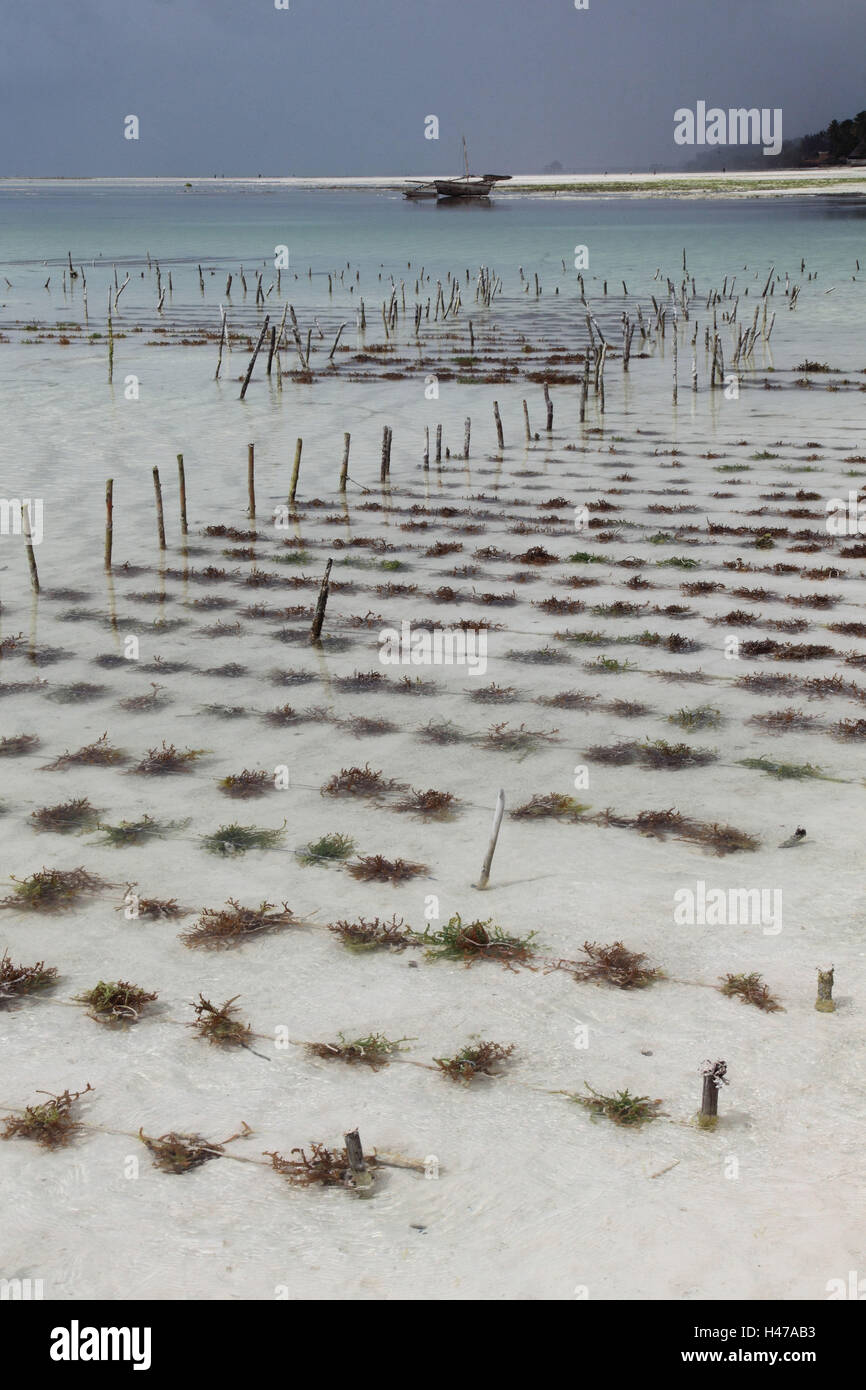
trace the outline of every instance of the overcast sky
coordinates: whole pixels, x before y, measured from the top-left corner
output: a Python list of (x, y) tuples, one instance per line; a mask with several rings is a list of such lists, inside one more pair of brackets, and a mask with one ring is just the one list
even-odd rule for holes
[[(866, 2), (860, 0), (589, 0), (589, 10), (576, 11), (573, 0), (288, 0), (289, 10), (276, 10), (274, 0), (3, 0), (0, 34), (0, 176), (213, 174), (317, 175), (454, 172), (460, 166), (460, 135), (466, 133), (473, 171), (535, 172), (554, 159), (571, 171), (677, 166), (696, 153), (673, 144), (674, 109), (704, 100), (710, 106), (782, 107), (786, 139), (866, 108)], [(124, 118), (133, 113), (140, 121), (139, 141), (123, 139)], [(424, 139), (424, 117), (440, 119), (439, 142)]]

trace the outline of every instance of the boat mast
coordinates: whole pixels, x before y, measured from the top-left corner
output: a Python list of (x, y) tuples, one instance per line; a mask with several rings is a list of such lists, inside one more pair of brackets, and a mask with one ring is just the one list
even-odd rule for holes
[(465, 176), (469, 178), (469, 173), (468, 156), (465, 135), (462, 136), (463, 152)]

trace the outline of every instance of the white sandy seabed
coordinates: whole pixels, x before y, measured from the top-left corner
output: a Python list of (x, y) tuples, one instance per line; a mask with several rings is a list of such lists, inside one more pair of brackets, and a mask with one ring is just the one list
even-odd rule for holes
[[(2, 1106), (19, 1108), (41, 1090), (95, 1086), (81, 1107), (87, 1126), (73, 1146), (48, 1154), (19, 1139), (0, 1145), (6, 1203), (0, 1271), (44, 1280), (46, 1298), (604, 1299), (824, 1298), (827, 1281), (863, 1267), (862, 1211), (863, 783), (858, 749), (809, 732), (772, 740), (744, 722), (753, 714), (794, 702), (828, 722), (862, 712), (848, 700), (771, 699), (735, 688), (721, 646), (728, 629), (659, 618), (560, 620), (530, 606), (577, 572), (600, 580), (577, 596), (594, 605), (632, 597), (677, 603), (683, 573), (654, 567), (664, 551), (637, 540), (596, 549), (608, 559), (641, 553), (657, 591), (624, 594), (629, 569), (558, 564), (533, 583), (510, 585), (517, 563), (485, 562), (477, 588), (519, 589), (517, 608), (480, 610), (507, 628), (490, 636), (486, 682), (515, 685), (520, 701), (500, 709), (470, 703), (465, 670), (436, 670), (437, 697), (342, 695), (332, 677), (377, 668), (377, 629), (357, 631), (348, 651), (319, 655), (274, 641), (275, 623), (248, 620), (241, 637), (206, 638), (198, 629), (233, 612), (198, 614), (184, 604), (216, 591), (238, 603), (308, 603), (309, 592), (164, 582), (165, 604), (144, 604), (127, 595), (160, 589), (149, 468), (183, 447), (189, 477), (192, 565), (233, 565), (199, 529), (217, 521), (244, 527), (245, 441), (258, 440), (260, 513), (284, 499), (291, 433), (306, 437), (301, 497), (331, 496), (343, 427), (359, 431), (351, 474), (373, 480), (381, 419), (393, 421), (395, 502), (472, 507), (471, 494), (584, 502), (611, 488), (614, 470), (633, 474), (623, 514), (656, 528), (645, 508), (682, 477), (699, 507), (728, 522), (773, 481), (841, 494), (844, 457), (863, 451), (862, 396), (812, 392), (807, 419), (782, 398), (744, 391), (734, 417), (687, 400), (671, 430), (636, 365), (629, 412), (610, 390), (605, 439), (580, 433), (574, 390), (557, 390), (555, 435), (523, 448), (519, 387), (497, 387), (509, 441), (501, 467), (492, 456), (491, 387), (451, 387), (447, 399), (421, 408), (416, 384), (371, 387), (322, 384), (287, 424), (257, 384), (253, 412), (186, 433), (184, 402), (161, 395), (159, 411), (107, 429), (103, 407), (43, 396), (42, 409), (16, 412), (7, 444), (47, 459), (52, 438), (91, 457), (83, 482), (58, 464), (54, 489), (65, 526), (49, 525), (38, 555), (46, 595), (33, 615), (22, 551), (4, 551), (3, 629), (70, 656), (35, 673), (23, 654), (4, 661), (3, 680), (96, 681), (108, 688), (98, 700), (70, 706), (27, 692), (2, 700), (2, 733), (37, 733), (41, 752), (3, 765), (2, 877), (81, 863), (119, 886), (67, 915), (0, 915), (0, 943), (16, 960), (54, 963), (62, 976), (53, 995), (2, 1012)], [(585, 940), (622, 941), (665, 969), (668, 979), (642, 992), (577, 985), (567, 974), (426, 962), (420, 953), (350, 955), (323, 926), (331, 920), (398, 913), (420, 930), (428, 894), (439, 896), (439, 925), (453, 913), (492, 918), (509, 933), (537, 932), (543, 959), (574, 958)], [(438, 1177), (388, 1168), (370, 1201), (341, 1190), (294, 1189), (268, 1167), (220, 1159), (180, 1177), (157, 1172), (134, 1133), (198, 1132), (217, 1142), (244, 1120), (255, 1133), (230, 1151), (252, 1159), (359, 1128), (365, 1146), (427, 1160)], [(671, 807), (756, 834), (759, 851), (718, 859), (674, 838), (662, 844), (624, 829), (505, 820), (488, 893), (474, 890), (498, 786), (512, 808), (537, 792), (573, 792), (574, 767), (590, 766), (590, 788), (573, 794), (600, 811)], [(539, 542), (564, 558), (576, 548), (574, 534), (517, 536), (492, 518), (480, 536), (406, 531), (358, 509), (355, 491), (349, 528), (323, 525), (324, 511), (308, 511), (298, 531), (311, 546), (354, 535), (384, 535), (396, 546), (462, 539), (466, 555), (434, 560), (399, 550), (420, 596), (397, 604), (369, 592), (331, 597), (329, 622), (373, 610), (392, 620), (435, 612), (444, 626), (477, 607), (433, 604), (422, 593), (481, 544), (515, 553)], [(119, 909), (125, 882), (193, 907), (284, 900), (309, 923), (216, 955), (183, 946), (177, 923), (126, 921)], [(316, 1060), (268, 1041), (282, 1025), (298, 1041), (381, 1033), (412, 1039), (403, 1058), (425, 1062), (455, 1053), (473, 1034), (516, 1047), (503, 1078), (464, 1089), (402, 1060), (379, 1072)], [(565, 626), (690, 631), (706, 648), (692, 657), (618, 648), (641, 669), (614, 677), (584, 671), (597, 650), (563, 646), (568, 665), (519, 665), (506, 652), (538, 647)], [(426, 826), (406, 816), (320, 796), (318, 787), (341, 767), (364, 762), (416, 787), (452, 790), (465, 804), (456, 821)], [(122, 851), (30, 829), (31, 809), (87, 795), (111, 824), (143, 814), (190, 821), (181, 836)], [(158, 780), (100, 768), (47, 773), (40, 765), (103, 734), (136, 755), (162, 740), (210, 750), (191, 777)], [(701, 879), (710, 887), (782, 888), (783, 927), (675, 925), (673, 893)], [(360, 849), (428, 863), (430, 875), (397, 888), (355, 882), (340, 868), (301, 868), (291, 851), (333, 829), (354, 836)], [(708, 768), (656, 773), (592, 764), (587, 746), (649, 736), (716, 746), (721, 760)], [(215, 701), (261, 711), (286, 701), (390, 718), (398, 732), (363, 740), (328, 722), (275, 733), (253, 716), (226, 722), (199, 711)], [(478, 732), (501, 720), (559, 731), (558, 740), (521, 760), (475, 747), (429, 747), (413, 731), (434, 716)], [(219, 1002), (236, 994), (267, 1058), (210, 1048), (184, 1027), (198, 991)], [(69, 1000), (98, 979), (126, 979), (159, 993), (159, 1003), (129, 1031), (105, 1030)], [(579, 1091), (584, 1083), (663, 1099), (664, 1117), (634, 1132), (599, 1121), (555, 1091)], [(457, 447), (466, 413), (477, 420), (471, 461), (425, 479), (405, 441), (437, 417)], [(119, 480), (115, 559), (153, 566), (149, 574), (114, 580), (118, 628), (112, 632), (100, 559), (100, 490), (109, 471)], [(197, 837), (232, 820), (275, 827), (286, 819), (286, 848), (226, 860), (206, 854)], [(94, 667), (130, 631), (141, 634), (141, 665), (158, 654), (203, 670), (238, 661), (249, 673), (234, 680)], [(819, 587), (798, 577), (732, 576), (719, 566), (744, 551), (728, 537), (698, 555), (713, 579), (767, 585), (779, 598), (760, 605), (765, 617), (791, 617), (780, 598)], [(645, 718), (542, 708), (534, 697), (570, 687), (651, 706)], [(778, 465), (754, 465), (730, 502), (712, 500), (721, 476), (699, 455), (710, 450), (742, 459), (782, 438)], [(226, 773), (289, 765), (292, 785), (259, 801), (229, 802), (216, 787)], [(693, 1128), (704, 1058), (726, 1058), (730, 1080), (714, 1134)], [(762, 972), (786, 1012), (768, 1015), (713, 990), (726, 971)], [(837, 781), (780, 782), (737, 764), (760, 753), (818, 765)], [(704, 701), (721, 708), (726, 723), (708, 735), (673, 734), (666, 715)], [(128, 714), (116, 702), (161, 678), (172, 701), (163, 712)], [(863, 612), (859, 564), (846, 564), (834, 620)], [(814, 1011), (815, 968), (836, 965), (838, 1013)], [(707, 686), (665, 684), (646, 671), (702, 667)], [(310, 670), (317, 683), (283, 690), (265, 679), (273, 668)], [(772, 473), (810, 452), (822, 456), (824, 475)], [(736, 601), (723, 592), (697, 604), (702, 619), (728, 610)], [(162, 614), (190, 625), (155, 638), (143, 625)], [(168, 566), (181, 563), (171, 490)], [(827, 634), (812, 612), (815, 640), (846, 648), (864, 645)], [(338, 565), (339, 577), (375, 584), (383, 575)], [(796, 850), (776, 848), (800, 824), (810, 835)], [(50, 599), (61, 584), (84, 591), (76, 604)], [(652, 438), (635, 435), (650, 419), (666, 421)], [(70, 607), (90, 610), (90, 620), (60, 621)], [(833, 675), (835, 663), (818, 661), (804, 674)], [(664, 472), (675, 439), (683, 469)], [(279, 548), (269, 530), (260, 565)], [(319, 574), (326, 548), (304, 571)]]

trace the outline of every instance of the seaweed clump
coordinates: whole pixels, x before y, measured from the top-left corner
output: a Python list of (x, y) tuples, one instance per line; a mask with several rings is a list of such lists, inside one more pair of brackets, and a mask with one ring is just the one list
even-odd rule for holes
[(562, 819), (576, 822), (590, 808), (578, 802), (571, 796), (560, 793), (551, 793), (547, 794), (535, 794), (527, 801), (510, 813), (512, 819)]
[(777, 997), (773, 995), (759, 973), (753, 972), (748, 974), (726, 974), (719, 988), (720, 992), (727, 997), (735, 997), (746, 1003), (751, 1004), (765, 1012), (776, 1012), (783, 1011), (782, 1006)]
[(590, 1093), (588, 1096), (573, 1094), (568, 1098), (590, 1110), (593, 1117), (605, 1117), (622, 1126), (637, 1127), (658, 1117), (661, 1100), (650, 1101), (648, 1097), (632, 1095), (627, 1089), (611, 1095), (606, 1095), (595, 1090), (585, 1082), (585, 1086)]
[(325, 783), (321, 789), (322, 795), (339, 796), (379, 797), (387, 792), (405, 789), (405, 784), (383, 777), (381, 772), (370, 768), (368, 763), (363, 768), (355, 766), (348, 768), (342, 768)]
[(278, 908), (270, 902), (262, 902), (258, 908), (242, 907), (235, 899), (229, 899), (223, 908), (215, 909), (207, 908), (203, 909), (197, 922), (180, 937), (187, 946), (214, 949), (223, 949), (235, 946), (243, 940), (263, 935), (295, 921), (294, 915), (285, 902)]
[(30, 818), (35, 829), (41, 831), (52, 831), (58, 833), (73, 833), (93, 827), (98, 822), (99, 810), (91, 804), (88, 798), (78, 798), (54, 805), (40, 808), (32, 812)]
[(94, 1090), (88, 1082), (83, 1091), (71, 1093), (67, 1088), (63, 1093), (39, 1092), (50, 1096), (48, 1101), (26, 1107), (23, 1112), (11, 1116), (6, 1120), (2, 1138), (7, 1139), (19, 1137), (33, 1140), (45, 1148), (56, 1148), (68, 1144), (81, 1125), (74, 1112), (75, 1104), (84, 1093)]
[(218, 783), (220, 790), (230, 797), (237, 799), (247, 799), (251, 797), (260, 796), (273, 788), (271, 774), (264, 770), (254, 770), (244, 769), (241, 773), (225, 776)]
[(233, 997), (220, 1006), (215, 1006), (200, 993), (198, 1004), (192, 1004), (197, 1017), (187, 1025), (213, 1045), (226, 1046), (248, 1046), (252, 1034), (250, 1025), (242, 1023), (235, 1015), (240, 1011), (233, 1006), (238, 996)]
[(12, 999), (24, 996), (45, 988), (54, 983), (58, 974), (56, 967), (46, 967), (43, 960), (29, 966), (15, 965), (6, 950), (0, 959), (0, 1005)]
[(167, 745), (164, 740), (161, 746), (149, 749), (147, 753), (132, 770), (135, 774), (154, 775), (164, 775), (189, 772), (196, 761), (204, 754), (205, 750), (195, 749), (178, 750), (173, 744)]
[(316, 1042), (305, 1044), (309, 1054), (325, 1060), (339, 1060), (350, 1064), (362, 1064), (376, 1071), (388, 1065), (392, 1054), (402, 1049), (401, 1044), (411, 1039), (390, 1040), (385, 1035), (377, 1033), (348, 1041), (341, 1032), (338, 1043)]
[(40, 746), (40, 739), (35, 735), (25, 734), (0, 737), (0, 756), (9, 757), (17, 757), (33, 751)]
[(88, 1005), (88, 1015), (97, 1021), (112, 1025), (137, 1022), (143, 1009), (159, 996), (155, 993), (148, 993), (136, 985), (124, 981), (110, 982), (99, 981), (93, 988), (76, 997), (77, 1001)]
[(537, 933), (533, 932), (524, 937), (507, 935), (497, 926), (491, 927), (492, 919), (477, 920), (464, 924), (458, 912), (438, 932), (431, 932), (429, 926), (419, 938), (420, 943), (427, 947), (426, 954), (430, 959), (442, 959), (461, 960), (468, 967), (480, 960), (495, 960), (511, 971), (519, 964), (531, 968), (528, 963), (536, 953), (532, 943)]
[[(296, 1185), (307, 1186), (316, 1185), (350, 1187), (355, 1185), (346, 1148), (331, 1150), (319, 1143), (312, 1142), (309, 1159), (303, 1147), (290, 1150), (292, 1155), (300, 1155), (297, 1159), (284, 1157), (277, 1152), (266, 1151), (266, 1155), (272, 1159), (273, 1169)], [(376, 1169), (376, 1158), (365, 1154), (365, 1162), (369, 1168)]]
[(395, 914), (390, 921), (381, 920), (377, 917), (369, 920), (361, 917), (354, 921), (340, 920), (335, 923), (328, 924), (328, 929), (339, 936), (344, 946), (355, 952), (362, 952), (385, 949), (401, 952), (408, 946), (418, 944), (415, 935), (402, 919)]
[(56, 911), (68, 909), (77, 904), (82, 897), (96, 892), (106, 885), (105, 881), (82, 867), (68, 870), (44, 868), (22, 880), (11, 878), (15, 886), (12, 894), (0, 900), (0, 906), (38, 911)]
[(215, 831), (202, 837), (202, 845), (209, 852), (226, 856), (241, 855), (252, 849), (263, 849), (276, 848), (284, 835), (285, 821), (281, 827), (273, 829), (242, 825), (235, 823), (221, 826)]
[(309, 842), (303, 850), (299, 852), (300, 862), (305, 866), (320, 865), (327, 862), (339, 862), (350, 858), (355, 848), (355, 842), (351, 837), (337, 832), (333, 832), (320, 837), (317, 841)]
[(349, 874), (361, 881), (372, 881), (389, 882), (396, 885), (429, 872), (427, 865), (404, 860), (400, 858), (391, 861), (379, 854), (360, 857), (348, 867)]
[(470, 1043), (453, 1057), (433, 1059), (441, 1072), (451, 1080), (460, 1084), (467, 1085), (479, 1076), (495, 1077), (499, 1074), (494, 1068), (511, 1056), (515, 1049), (513, 1044), (506, 1046), (492, 1041), (479, 1041), (475, 1043)]
[(586, 941), (582, 949), (587, 959), (583, 961), (559, 960), (551, 964), (544, 973), (554, 970), (566, 970), (578, 982), (607, 982), (620, 989), (643, 988), (662, 978), (661, 970), (643, 965), (647, 958), (646, 953), (632, 952), (620, 941), (607, 945)]
[(109, 744), (106, 731), (100, 738), (72, 753), (66, 752), (45, 766), (44, 770), (64, 770), (72, 766), (113, 766), (127, 761), (127, 754)]
[(171, 1132), (155, 1138), (148, 1136), (140, 1129), (139, 1138), (153, 1156), (154, 1166), (161, 1170), (178, 1174), (199, 1166), (209, 1160), (220, 1157), (224, 1150), (223, 1144), (211, 1144), (201, 1136), (196, 1134), (180, 1134)]
[(441, 820), (452, 819), (457, 802), (456, 796), (451, 793), (431, 789), (424, 791), (412, 789), (408, 795), (396, 803), (394, 810), (419, 816), (425, 819), (434, 819)]

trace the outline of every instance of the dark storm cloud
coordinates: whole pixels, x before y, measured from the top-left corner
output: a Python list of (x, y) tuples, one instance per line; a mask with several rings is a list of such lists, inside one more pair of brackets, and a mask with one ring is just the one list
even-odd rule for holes
[[(566, 169), (593, 170), (674, 166), (690, 154), (673, 145), (673, 111), (705, 99), (708, 105), (783, 108), (786, 138), (815, 129), (866, 107), (861, 55), (866, 51), (866, 9), (861, 0), (657, 0), (589, 0), (588, 11), (576, 11), (573, 0), (290, 0), (288, 11), (263, 0), (5, 0), (0, 58), (0, 175), (64, 175), (433, 173), (455, 169), (460, 163), (460, 134), (466, 132), (474, 168), (534, 171), (557, 158)], [(123, 140), (123, 120), (132, 113), (141, 120), (140, 141)], [(440, 141), (424, 140), (424, 117), (434, 113), (440, 120)]]

